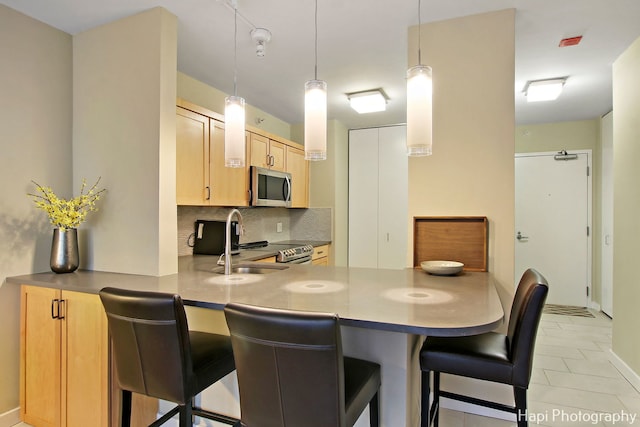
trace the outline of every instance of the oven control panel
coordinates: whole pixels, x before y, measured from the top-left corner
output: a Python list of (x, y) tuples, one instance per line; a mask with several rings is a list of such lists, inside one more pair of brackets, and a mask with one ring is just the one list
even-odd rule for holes
[(276, 262), (287, 262), (296, 259), (304, 257), (310, 257), (313, 253), (314, 249), (312, 245), (304, 245), (302, 246), (294, 247), (285, 249), (278, 251), (276, 258)]

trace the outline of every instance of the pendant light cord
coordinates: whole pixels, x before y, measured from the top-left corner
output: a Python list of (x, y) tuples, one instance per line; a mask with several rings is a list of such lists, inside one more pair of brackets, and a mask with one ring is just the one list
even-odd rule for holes
[(234, 96), (237, 96), (237, 15), (238, 13), (237, 8), (234, 8)]
[(317, 80), (317, 74), (318, 65), (317, 67), (318, 59), (318, 1), (316, 0), (315, 3), (315, 63), (314, 72), (315, 80)]
[(418, 0), (418, 16), (419, 20), (418, 31), (418, 65), (422, 65), (421, 60), (421, 0)]

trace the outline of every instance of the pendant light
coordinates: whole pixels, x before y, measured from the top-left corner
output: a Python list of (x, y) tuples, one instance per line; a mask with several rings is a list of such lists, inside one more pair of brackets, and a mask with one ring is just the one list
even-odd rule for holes
[(232, 168), (241, 168), (245, 166), (245, 100), (241, 97), (237, 97), (237, 5), (234, 9), (234, 89), (233, 96), (226, 96), (225, 101), (225, 166)]
[(318, 5), (316, 0), (315, 3), (315, 70), (314, 79), (310, 80), (305, 83), (305, 106), (304, 131), (305, 159), (315, 161), (326, 159), (327, 131), (327, 85), (325, 81), (317, 80), (317, 48), (318, 40), (317, 33)]
[(409, 68), (407, 72), (407, 152), (408, 156), (428, 156), (432, 154), (432, 71), (431, 67), (421, 64), (421, 0), (418, 0), (418, 16), (419, 20), (418, 31), (418, 65)]

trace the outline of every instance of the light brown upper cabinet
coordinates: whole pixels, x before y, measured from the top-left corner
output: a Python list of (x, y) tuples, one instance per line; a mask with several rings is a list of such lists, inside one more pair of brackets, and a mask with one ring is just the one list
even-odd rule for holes
[[(215, 206), (249, 206), (249, 183), (248, 164), (243, 168), (227, 168), (224, 164), (224, 122), (192, 110), (196, 106), (189, 106), (189, 109), (177, 106), (176, 111), (176, 199), (178, 205)], [(250, 148), (247, 139), (245, 143), (248, 157)]]
[(279, 171), (285, 171), (285, 144), (255, 133), (250, 133), (251, 157), (251, 165)]
[(308, 190), (309, 186), (308, 183), (309, 179), (308, 164), (304, 157), (304, 150), (286, 145), (286, 171), (290, 173), (292, 177), (292, 208), (305, 208), (309, 205), (308, 201), (309, 197)]

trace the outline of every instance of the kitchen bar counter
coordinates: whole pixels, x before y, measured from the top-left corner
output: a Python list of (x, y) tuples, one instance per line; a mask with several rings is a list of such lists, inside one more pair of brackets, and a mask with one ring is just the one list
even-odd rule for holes
[[(194, 312), (189, 321), (196, 329), (210, 327), (226, 329), (222, 308), (231, 301), (279, 308), (337, 313), (341, 319), (343, 348), (346, 355), (373, 360), (382, 366), (381, 427), (414, 426), (419, 425), (419, 395), (420, 391), (418, 354), (424, 335), (449, 336), (475, 334), (495, 329), (502, 322), (503, 312), (491, 273), (466, 272), (452, 277), (433, 276), (416, 269), (391, 270), (269, 263), (251, 263), (262, 268), (288, 268), (265, 274), (235, 274), (228, 276), (214, 273), (218, 256), (180, 256), (178, 274), (156, 277), (103, 272), (79, 271), (69, 274), (41, 273), (6, 278), (8, 283), (33, 285), (96, 294), (102, 288), (108, 286), (179, 294)], [(240, 411), (235, 374), (231, 374), (202, 393), (202, 407), (237, 417)], [(263, 257), (259, 250), (249, 250), (234, 258), (234, 265)], [(366, 410), (354, 427), (368, 426)], [(161, 401), (160, 414), (170, 409)], [(197, 318), (206, 311), (205, 319)]]
[(97, 294), (101, 288), (108, 286), (180, 294), (187, 305), (220, 310), (230, 301), (287, 309), (333, 312), (338, 314), (343, 325), (372, 329), (423, 335), (462, 335), (475, 334), (495, 329), (503, 320), (503, 310), (490, 273), (465, 272), (453, 277), (433, 276), (416, 269), (393, 270), (280, 264), (253, 264), (267, 268), (288, 268), (265, 274), (234, 274), (230, 276), (215, 273), (217, 256), (187, 256), (179, 258), (179, 274), (159, 277), (100, 272), (78, 271), (68, 274), (42, 273), (6, 278), (8, 283), (28, 284)]

